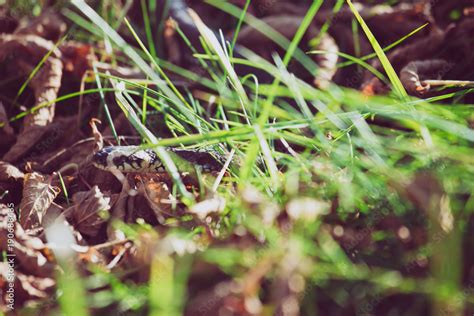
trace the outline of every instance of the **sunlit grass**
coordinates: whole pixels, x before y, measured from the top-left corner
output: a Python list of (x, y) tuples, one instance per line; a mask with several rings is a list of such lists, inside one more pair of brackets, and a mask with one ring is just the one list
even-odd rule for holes
[[(202, 78), (159, 58), (158, 48), (153, 46), (153, 34), (150, 21), (145, 19), (146, 40), (140, 38), (125, 18), (124, 23), (140, 48), (134, 48), (84, 2), (76, 0), (72, 3), (91, 20), (70, 11), (66, 15), (79, 27), (93, 34), (95, 40), (108, 39), (129, 58), (127, 62), (141, 70), (148, 79), (143, 82), (119, 78), (96, 70), (93, 85), (98, 87), (59, 97), (56, 103), (83, 95), (98, 93), (103, 102), (106, 94), (112, 95), (121, 111), (143, 139), (142, 147), (155, 149), (172, 176), (181, 200), (191, 207), (196, 201), (183, 184), (176, 159), (164, 150), (165, 146), (190, 148), (210, 147), (224, 154), (235, 153), (237, 163), (232, 163), (229, 173), (215, 191), (227, 201), (226, 211), (218, 219), (221, 236), (228, 236), (236, 227), (243, 228), (262, 243), (245, 249), (237, 249), (231, 245), (217, 248), (211, 245), (192, 257), (216, 265), (233, 278), (239, 278), (259, 262), (270, 262), (276, 267), (290, 251), (307, 261), (309, 269), (302, 275), (314, 292), (334, 279), (349, 282), (366, 281), (375, 293), (417, 293), (446, 301), (445, 292), (453, 296), (462, 292), (456, 273), (440, 279), (441, 270), (432, 270), (432, 275), (422, 280), (403, 276), (389, 264), (368, 265), (354, 262), (324, 227), (324, 217), (320, 216), (310, 221), (299, 220), (283, 235), (276, 221), (265, 224), (260, 213), (244, 202), (243, 191), (252, 188), (264, 195), (264, 206), (273, 206), (283, 213), (290, 200), (308, 198), (333, 205), (336, 214), (341, 221), (354, 215), (369, 220), (378, 212), (404, 217), (419, 212), (402, 190), (421, 172), (431, 172), (440, 182), (451, 202), (451, 211), (457, 215), (454, 238), (436, 246), (446, 258), (454, 258), (454, 268), (458, 273), (462, 263), (457, 247), (446, 247), (462, 233), (466, 216), (472, 212), (474, 185), (474, 132), (467, 124), (472, 118), (472, 106), (459, 104), (449, 107), (435, 103), (454, 96), (450, 94), (425, 100), (408, 97), (384, 51), (353, 7), (354, 14), (375, 50), (375, 54), (359, 58), (340, 53), (348, 61), (338, 65), (343, 66), (355, 63), (367, 69), (394, 88), (395, 95), (368, 97), (357, 91), (333, 85), (322, 91), (289, 73), (287, 67), (292, 57), (312, 71), (317, 68), (309, 56), (299, 50), (298, 45), (323, 1), (314, 1), (304, 18), (294, 39), (288, 41), (260, 21), (226, 2), (209, 0), (210, 4), (238, 18), (236, 35), (242, 22), (262, 29), (288, 52), (281, 58), (277, 55), (272, 62), (263, 60), (249, 51), (242, 50), (243, 59), (233, 57), (237, 34), (230, 43), (221, 41), (196, 15), (191, 14), (202, 36), (203, 52), (194, 55), (210, 74), (210, 78)], [(166, 254), (157, 254), (152, 258), (148, 300), (151, 314), (177, 314), (183, 307), (189, 270), (188, 265), (179, 272), (183, 258)], [(256, 77), (240, 78), (234, 69), (234, 64), (244, 64), (272, 75), (274, 79), (270, 84), (261, 84)], [(153, 134), (146, 126), (152, 110), (163, 115), (163, 123), (175, 137), (165, 138)], [(191, 91), (175, 86), (167, 72), (183, 75), (207, 87), (207, 91)], [(375, 56), (380, 59), (388, 78), (365, 61)], [(112, 128), (114, 119), (110, 115), (112, 105), (103, 108)], [(109, 279), (113, 291), (123, 285), (120, 280)], [(196, 229), (186, 237), (190, 239), (201, 233)], [(343, 1), (338, 1), (333, 12), (339, 11)], [(205, 107), (204, 103), (212, 103), (212, 113)], [(25, 116), (25, 111), (12, 119), (17, 120)], [(276, 272), (271, 270), (269, 278), (277, 278)], [(325, 33), (329, 24), (325, 24), (319, 36)], [(420, 252), (415, 249), (411, 254), (414, 258)], [(464, 296), (462, 303), (473, 299)], [(171, 297), (179, 291), (182, 297)], [(460, 199), (469, 195), (467, 203)], [(314, 51), (316, 55), (330, 52)], [(137, 309), (147, 301), (143, 298)], [(143, 14), (147, 12), (142, 0)]]

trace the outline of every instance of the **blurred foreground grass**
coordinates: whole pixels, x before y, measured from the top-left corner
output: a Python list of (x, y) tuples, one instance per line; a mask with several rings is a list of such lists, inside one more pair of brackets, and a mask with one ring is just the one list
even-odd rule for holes
[[(156, 50), (145, 38), (140, 39), (111, 2), (104, 1), (101, 8), (111, 10), (97, 13), (83, 1), (74, 0), (72, 4), (85, 15), (80, 15), (70, 7), (63, 12), (75, 23), (76, 37), (106, 42), (124, 54), (126, 63), (140, 69), (154, 85), (133, 82), (101, 73), (96, 75), (97, 88), (108, 94), (113, 86), (116, 100), (145, 141), (145, 146), (156, 148), (161, 158), (160, 146), (207, 146), (225, 154), (233, 150), (241, 165), (231, 167), (231, 172), (217, 188), (217, 194), (226, 201), (225, 210), (207, 226), (219, 237), (215, 241), (207, 240), (202, 226), (190, 231), (177, 228), (160, 237), (146, 224), (129, 225), (124, 231), (140, 245), (148, 234), (161, 241), (171, 238), (195, 245), (183, 255), (155, 252), (152, 257), (149, 284), (133, 283), (95, 267), (83, 283), (88, 290), (106, 286), (108, 290), (96, 291), (86, 297), (89, 306), (100, 309), (113, 304), (120, 313), (160, 315), (181, 314), (186, 303), (193, 264), (203, 262), (215, 267), (243, 287), (240, 294), (249, 307), (266, 315), (296, 305), (302, 314), (338, 310), (347, 311), (351, 304), (360, 315), (371, 314), (380, 303), (393, 304), (387, 311), (416, 314), (416, 308), (421, 306), (421, 314), (429, 305), (433, 315), (461, 315), (469, 305), (472, 311), (474, 281), (466, 277), (468, 258), (465, 246), (473, 237), (468, 224), (474, 209), (474, 139), (472, 105), (438, 103), (473, 91), (423, 100), (408, 97), (374, 38), (370, 38), (378, 56), (383, 62), (395, 92), (387, 96), (368, 97), (356, 91), (333, 85), (322, 91), (304, 82), (287, 71), (287, 65), (297, 50), (298, 42), (322, 1), (314, 2), (293, 42), (285, 43), (288, 53), (270, 63), (249, 51), (244, 58), (232, 58), (232, 44), (223, 42), (196, 17), (195, 21), (202, 37), (206, 53), (195, 55), (209, 72), (209, 79), (194, 78), (208, 89), (199, 93), (176, 87), (166, 77), (168, 73), (191, 74), (156, 57)], [(233, 69), (237, 63), (265, 71), (275, 78), (272, 84), (259, 84), (255, 77), (239, 78)], [(145, 126), (152, 112), (164, 114), (163, 123), (176, 137), (165, 139), (151, 133)], [(254, 18), (245, 15), (227, 2), (207, 1), (212, 5), (233, 14), (244, 23), (256, 23)], [(191, 206), (197, 202), (186, 191), (177, 174), (174, 179), (179, 198)], [(116, 31), (123, 22), (138, 43), (126, 43)], [(212, 99), (216, 108), (209, 120), (206, 106)], [(428, 233), (426, 242), (416, 242), (419, 231)], [(145, 107), (133, 103), (131, 96), (144, 99)], [(145, 29), (152, 33), (154, 29), (149, 19), (144, 19)], [(213, 184), (203, 181), (201, 190), (208, 193)], [(396, 230), (385, 226), (396, 221)], [(252, 240), (244, 246), (245, 238)]]

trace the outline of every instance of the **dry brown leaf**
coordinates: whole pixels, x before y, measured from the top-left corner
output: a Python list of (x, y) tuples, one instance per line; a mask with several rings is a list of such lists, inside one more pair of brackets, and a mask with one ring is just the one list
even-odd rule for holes
[(25, 34), (36, 35), (43, 38), (50, 40), (54, 42), (58, 41), (63, 35), (66, 31), (67, 25), (61, 18), (59, 14), (50, 9), (47, 9), (42, 12), (40, 16), (29, 20), (25, 25), (21, 25), (15, 32), (15, 34)]
[(319, 68), (314, 82), (316, 86), (322, 89), (327, 89), (332, 79), (335, 75), (338, 69), (337, 67), (338, 59), (339, 48), (335, 40), (331, 37), (326, 35), (321, 38), (318, 49), (328, 53), (324, 55), (313, 56), (321, 67)]
[[(14, 254), (16, 265), (16, 270), (22, 269), (26, 273), (42, 277), (51, 276), (54, 269), (54, 265), (45, 253), (48, 251), (41, 239), (30, 235), (25, 232), (17, 221), (13, 211), (4, 205), (0, 206), (0, 207), (0, 251), (5, 251)], [(14, 238), (11, 238), (11, 233), (13, 232)]]
[(77, 192), (72, 198), (74, 205), (67, 209), (64, 214), (73, 227), (78, 230), (82, 234), (91, 237), (95, 237), (106, 222), (109, 215), (108, 211), (110, 210), (110, 197), (105, 196), (100, 190), (98, 186), (94, 186), (89, 192)]
[[(44, 277), (52, 276), (54, 271), (55, 265), (54, 263), (49, 261), (47, 256), (41, 251), (47, 248), (43, 244), (43, 249), (35, 249), (27, 246), (18, 241), (14, 245), (15, 251), (14, 251), (16, 260), (21, 267), (24, 272), (33, 275), (37, 276)], [(35, 242), (36, 242), (40, 239), (36, 239)]]
[(45, 177), (37, 173), (29, 173), (25, 175), (23, 189), (23, 196), (20, 205), (20, 223), (24, 229), (32, 228), (41, 225), (43, 215), (60, 192), (58, 187), (51, 185), (52, 177)]
[[(14, 307), (19, 308), (29, 301), (36, 299), (43, 299), (47, 298), (53, 294), (55, 283), (54, 279), (47, 277), (44, 278), (28, 275), (18, 271), (15, 271), (14, 290), (15, 288)], [(2, 285), (2, 292), (7, 291), (7, 286), (9, 279), (9, 267), (7, 263), (1, 262), (0, 265), (0, 285)], [(7, 304), (10, 304), (6, 296), (2, 295), (0, 309), (4, 311), (8, 311)]]
[(25, 176), (24, 173), (14, 166), (6, 162), (1, 162), (0, 160), (0, 181), (4, 181), (13, 180), (17, 181), (19, 180), (23, 180), (24, 176)]
[(62, 61), (64, 65), (64, 71), (68, 73), (68, 78), (71, 73), (73, 78), (79, 79), (83, 77), (86, 71), (90, 70), (92, 62), (95, 58), (93, 54), (93, 48), (91, 45), (83, 43), (71, 41), (69, 41), (60, 46), (60, 48), (62, 55)]
[[(54, 43), (38, 36), (30, 35), (0, 35), (0, 60), (2, 61), (11, 55), (15, 55), (14, 63), (11, 67), (15, 66), (15, 71), (19, 74), (28, 76), (47, 53), (51, 54), (45, 61), (40, 69), (30, 81), (30, 86), (35, 90), (35, 105), (39, 105), (45, 102), (52, 102), (51, 106), (45, 107), (43, 111), (54, 112), (54, 100), (56, 99), (58, 90), (61, 84), (62, 72), (61, 52), (56, 48)], [(38, 113), (45, 115), (40, 109)], [(48, 116), (47, 119), (53, 119)]]
[(63, 66), (60, 58), (50, 56), (41, 69), (33, 78), (30, 83), (31, 88), (33, 88), (35, 95), (35, 106), (44, 106), (25, 118), (25, 126), (34, 125), (38, 125), (42, 126), (51, 123), (54, 117), (55, 105), (54, 101), (57, 99), (57, 94), (61, 85), (62, 73)]
[(9, 56), (15, 55), (15, 65), (9, 65), (16, 70), (20, 75), (28, 76), (47, 53), (51, 53), (40, 69), (31, 80), (29, 85), (34, 90), (35, 96), (35, 106), (43, 105), (33, 113), (27, 115), (24, 121), (24, 128), (17, 139), (19, 141), (5, 154), (4, 159), (11, 162), (16, 160), (27, 152), (37, 141), (41, 139), (45, 132), (43, 128), (51, 123), (54, 117), (55, 102), (61, 83), (63, 65), (62, 64), (60, 51), (56, 48), (53, 42), (34, 35), (21, 35), (17, 34), (13, 35), (0, 35), (0, 62)]
[(8, 238), (8, 233), (14, 232), (19, 228), (16, 226), (19, 226), (16, 220), (16, 216), (13, 208), (10, 207), (4, 204), (0, 204), (0, 251), (9, 251), (7, 252), (13, 251), (13, 241)]
[(17, 28), (19, 24), (18, 17), (13, 15), (9, 6), (3, 5), (4, 6), (0, 6), (0, 33), (11, 33)]
[(80, 169), (82, 165), (88, 164), (88, 157), (92, 152), (93, 146), (92, 142), (84, 138), (83, 133), (76, 128), (76, 121), (75, 117), (58, 117), (52, 124), (48, 125), (48, 131), (45, 135), (29, 152), (27, 156), (21, 160), (26, 161), (31, 160), (38, 163), (37, 170), (46, 173), (51, 173), (58, 170), (67, 165), (72, 166), (78, 166)]
[(423, 80), (428, 79), (442, 79), (445, 74), (454, 67), (450, 63), (445, 60), (439, 59), (431, 59), (429, 60), (419, 60), (408, 63), (400, 72), (400, 79), (406, 90), (411, 94), (416, 96), (417, 95), (424, 94), (430, 91), (430, 85), (425, 83)]
[[(74, 129), (74, 118), (70, 117), (63, 118), (62, 117), (57, 119), (51, 124), (44, 126), (32, 126), (25, 129), (23, 133), (19, 135), (16, 144), (5, 155), (3, 159), (11, 163), (16, 161), (27, 162), (32, 160), (43, 161), (47, 159), (54, 160), (55, 158), (51, 151), (61, 146), (65, 146), (69, 144), (68, 142), (73, 141), (76, 137), (80, 137), (80, 133)], [(39, 157), (41, 159), (35, 159)]]
[(94, 149), (93, 151), (94, 153), (102, 149), (104, 144), (104, 140), (102, 135), (98, 129), (97, 126), (97, 124), (101, 124), (101, 121), (95, 118), (92, 118), (89, 123), (90, 127), (91, 127), (94, 138)]
[(159, 182), (152, 177), (140, 177), (141, 181), (137, 183), (138, 189), (138, 193), (144, 197), (150, 207), (154, 212), (156, 217), (159, 222), (163, 222), (164, 219), (163, 214), (170, 214), (171, 212), (172, 201), (176, 200), (165, 183)]
[(31, 126), (23, 131), (17, 136), (17, 141), (3, 157), (4, 160), (10, 162), (16, 162), (20, 158), (26, 154), (46, 133), (48, 127), (44, 126)]

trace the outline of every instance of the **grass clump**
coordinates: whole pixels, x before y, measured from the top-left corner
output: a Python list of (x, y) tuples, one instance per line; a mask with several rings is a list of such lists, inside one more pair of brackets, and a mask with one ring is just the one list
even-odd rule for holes
[[(129, 43), (84, 1), (74, 0), (73, 4), (87, 19), (69, 10), (68, 16), (79, 26), (108, 41), (127, 58), (129, 65), (140, 69), (148, 79), (146, 83), (128, 80), (94, 70), (96, 88), (82, 92), (111, 96), (143, 140), (143, 148), (154, 148), (172, 176), (174, 186), (171, 190), (190, 210), (202, 201), (217, 196), (226, 201), (224, 208), (201, 225), (184, 229), (189, 215), (177, 216), (162, 236), (143, 222), (123, 228), (129, 238), (138, 244), (150, 233), (157, 244), (162, 246), (167, 242), (179, 242), (185, 249), (184, 254), (168, 253), (158, 246), (150, 248), (150, 274), (146, 286), (137, 286), (96, 271), (89, 279), (99, 278), (109, 286), (107, 301), (123, 312), (168, 315), (182, 314), (197, 288), (193, 267), (202, 265), (217, 273), (224, 286), (238, 284), (237, 296), (246, 307), (262, 314), (271, 314), (291, 306), (296, 301), (301, 314), (311, 314), (326, 307), (332, 311), (339, 310), (334, 305), (375, 306), (395, 295), (398, 303), (407, 295), (414, 306), (418, 303), (439, 311), (451, 310), (457, 315), (473, 301), (471, 294), (464, 296), (462, 242), (469, 235), (468, 228), (473, 209), (474, 175), (474, 132), (472, 128), (472, 106), (459, 103), (448, 106), (438, 103), (453, 94), (422, 100), (409, 97), (383, 50), (350, 0), (346, 1), (381, 62), (387, 77), (367, 62), (368, 57), (357, 58), (343, 53), (338, 55), (371, 71), (378, 77), (390, 82), (394, 94), (369, 97), (355, 90), (333, 85), (322, 91), (290, 73), (288, 66), (293, 59), (312, 71), (318, 68), (297, 46), (324, 1), (314, 1), (307, 12), (295, 37), (290, 41), (264, 26), (264, 31), (287, 51), (283, 58), (275, 55), (273, 64), (249, 53), (244, 57), (234, 55), (237, 35), (243, 22), (260, 26), (262, 22), (250, 15), (240, 11), (227, 2), (206, 1), (238, 18), (236, 33), (230, 43), (220, 38), (203, 23), (197, 14), (190, 13), (200, 33), (203, 47), (194, 49), (194, 56), (209, 74), (208, 79), (193, 78), (207, 87), (193, 90), (176, 86), (168, 72), (189, 76), (189, 71), (159, 59), (159, 48), (153, 45), (153, 30), (146, 19), (146, 38), (141, 38), (125, 18), (124, 23), (136, 43)], [(201, 147), (212, 148), (224, 155), (235, 154), (227, 175), (216, 185), (204, 177), (200, 180), (200, 195), (191, 194), (185, 185), (174, 158), (165, 151), (166, 146), (192, 148)], [(173, 137), (163, 138), (146, 127), (152, 111), (162, 114), (163, 122)], [(236, 65), (245, 65), (265, 72), (274, 78), (270, 83), (261, 83), (256, 76), (239, 77), (235, 69)], [(428, 233), (424, 247), (413, 246), (419, 231)], [(137, 301), (126, 306), (120, 300), (129, 298), (126, 289), (137, 292)], [(98, 305), (104, 292), (96, 292), (87, 298)], [(214, 303), (207, 301), (202, 308), (211, 314)], [(425, 267), (423, 276), (413, 271)], [(339, 1), (334, 9), (336, 13), (342, 5)], [(204, 274), (204, 278), (212, 279), (214, 274)], [(148, 11), (142, 1), (145, 17)], [(328, 53), (316, 50), (315, 55)]]

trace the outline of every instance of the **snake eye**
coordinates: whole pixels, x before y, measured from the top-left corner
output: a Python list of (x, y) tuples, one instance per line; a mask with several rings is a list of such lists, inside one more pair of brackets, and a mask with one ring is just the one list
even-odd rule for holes
[(107, 151), (101, 150), (94, 154), (92, 158), (92, 162), (97, 166), (102, 167), (106, 167), (107, 165), (107, 158), (109, 154)]

